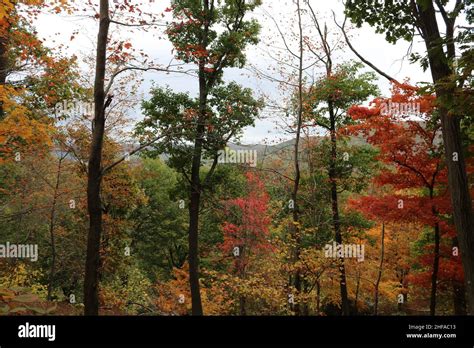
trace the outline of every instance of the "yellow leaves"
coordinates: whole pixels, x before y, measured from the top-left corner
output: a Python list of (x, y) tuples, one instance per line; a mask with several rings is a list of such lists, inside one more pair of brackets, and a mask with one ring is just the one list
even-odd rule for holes
[(20, 0), (20, 3), (22, 3), (26, 5), (33, 6), (38, 6), (43, 4), (44, 2), (44, 0)]
[[(191, 313), (191, 294), (189, 288), (188, 266), (186, 263), (181, 269), (173, 268), (173, 279), (167, 282), (160, 282), (155, 286), (158, 296), (155, 300), (155, 304), (160, 314), (171, 315), (187, 315)], [(232, 314), (233, 301), (230, 296), (227, 290), (226, 282), (219, 278), (221, 276), (227, 279), (228, 275), (222, 275), (215, 272), (207, 272), (202, 269), (202, 275), (208, 279), (201, 281), (201, 296), (204, 314), (207, 315), (227, 315)]]
[(36, 271), (29, 268), (24, 264), (19, 263), (9, 272), (0, 278), (0, 288), (3, 288), (7, 287), (11, 289), (20, 288), (28, 288), (30, 293), (37, 295), (41, 297), (45, 297), (47, 291), (46, 286), (40, 285), (35, 282), (35, 280), (44, 275), (40, 271)]
[(185, 315), (190, 313), (191, 309), (191, 299), (188, 280), (187, 263), (181, 269), (175, 268), (173, 270), (174, 279), (167, 282), (159, 282), (155, 287), (158, 297), (154, 299), (154, 303), (160, 314), (173, 315)]
[(10, 15), (14, 8), (14, 4), (13, 0), (2, 0), (2, 6), (0, 6), (0, 38), (2, 35), (3, 37), (6, 30), (9, 26), (9, 19)]
[(230, 299), (229, 295), (225, 289), (217, 284), (214, 284), (208, 287), (203, 287), (201, 293), (202, 294), (203, 310), (206, 315), (229, 315), (234, 301)]
[[(100, 297), (101, 305), (109, 309), (105, 314), (121, 314), (125, 313), (132, 314), (136, 314), (135, 310), (150, 307), (151, 300), (148, 292), (152, 283), (149, 280), (136, 265), (132, 265), (122, 268), (122, 274), (116, 276), (110, 281), (102, 285), (100, 291)], [(126, 283), (122, 280), (126, 277)]]
[(52, 128), (48, 125), (28, 117), (29, 110), (25, 107), (17, 103), (14, 98), (18, 96), (19, 92), (10, 87), (0, 85), (0, 101), (3, 105), (4, 110), (6, 115), (0, 124), (0, 158), (0, 162), (13, 160), (16, 152), (26, 153), (33, 149), (48, 147), (52, 144), (51, 136)]
[(7, 17), (12, 10), (14, 9), (14, 5), (13, 1), (9, 0), (2, 0), (2, 5), (0, 8), (0, 20), (1, 20)]

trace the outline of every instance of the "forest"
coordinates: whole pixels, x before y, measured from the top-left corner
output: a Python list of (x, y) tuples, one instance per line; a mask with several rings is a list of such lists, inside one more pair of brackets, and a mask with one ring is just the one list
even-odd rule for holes
[(275, 0), (0, 0), (0, 315), (229, 316), (445, 316), (474, 314), (474, 223), (471, 197), (474, 193), (473, 121), (474, 9), (473, 0)]

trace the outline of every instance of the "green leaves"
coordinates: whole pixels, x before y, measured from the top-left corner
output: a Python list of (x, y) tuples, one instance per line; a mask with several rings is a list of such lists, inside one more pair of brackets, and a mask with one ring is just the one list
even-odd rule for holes
[(245, 60), (244, 50), (248, 44), (254, 44), (258, 43), (259, 24), (254, 20), (244, 20), (245, 16), (261, 4), (260, 0), (250, 2), (243, 0), (226, 0), (222, 1), (212, 0), (205, 1), (199, 0), (174, 0), (172, 6), (174, 21), (166, 28), (169, 39), (175, 47), (177, 58), (187, 63), (199, 64), (201, 68), (205, 67), (209, 78), (213, 81), (219, 80), (225, 67), (243, 67)]
[[(167, 88), (159, 88), (153, 89), (151, 99), (143, 103), (143, 109), (146, 119), (138, 125), (135, 133), (145, 139), (161, 132), (169, 134), (159, 143), (153, 146), (157, 152), (165, 152), (170, 155), (169, 163), (176, 169), (180, 171), (188, 167), (191, 154), (189, 144), (193, 143), (198, 123), (198, 100), (192, 98), (186, 93), (176, 93)], [(209, 91), (208, 104), (206, 111), (206, 115), (203, 147), (205, 151), (204, 157), (213, 158), (219, 150), (223, 149), (231, 137), (238, 137), (244, 127), (253, 125), (254, 121), (263, 105), (263, 101), (254, 99), (251, 89), (244, 88), (233, 82), (226, 85), (216, 86)]]
[(362, 66), (360, 63), (349, 62), (338, 66), (330, 77), (325, 76), (321, 77), (316, 83), (307, 90), (305, 98), (306, 109), (305, 116), (306, 119), (315, 119), (317, 123), (325, 128), (329, 128), (328, 113), (329, 112), (328, 103), (331, 102), (336, 113), (335, 117), (336, 121), (336, 129), (351, 122), (345, 111), (352, 105), (363, 102), (370, 96), (376, 96), (379, 92), (377, 87), (374, 83), (377, 77), (372, 73), (359, 73)]
[[(387, 42), (394, 44), (401, 38), (408, 41), (412, 40), (415, 33), (415, 19), (412, 14), (412, 9), (409, 1), (388, 0), (384, 1), (372, 0), (368, 1), (348, 0), (346, 3), (346, 15), (360, 28), (364, 22), (376, 28), (376, 32), (381, 34), (385, 33)], [(423, 1), (417, 1), (420, 3)]]

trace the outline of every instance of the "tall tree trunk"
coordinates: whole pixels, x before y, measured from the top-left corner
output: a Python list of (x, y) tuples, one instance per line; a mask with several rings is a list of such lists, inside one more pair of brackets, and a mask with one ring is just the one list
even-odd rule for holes
[(51, 265), (48, 285), (47, 294), (47, 298), (50, 302), (52, 299), (52, 293), (54, 286), (54, 281), (56, 261), (56, 252), (55, 235), (54, 231), (57, 200), (59, 187), (60, 183), (60, 179), (63, 157), (59, 159), (56, 178), (55, 188), (54, 188), (52, 205), (50, 217), (50, 226), (49, 230), (50, 234), (51, 252)]
[[(467, 313), (465, 292), (465, 287), (463, 282), (453, 281), (452, 285), (453, 295), (453, 300), (454, 314), (457, 315), (466, 315)], [(458, 248), (459, 248), (458, 242), (456, 237), (455, 236), (452, 240), (452, 246)]]
[[(336, 173), (337, 150), (336, 123), (332, 100), (328, 100), (328, 105), (330, 117), (330, 124), (331, 150), (329, 174), (331, 189), (332, 215), (333, 224), (335, 235), (335, 240), (338, 245), (342, 245), (343, 243), (340, 227), (340, 222), (338, 204), (337, 182)], [(349, 315), (349, 304), (348, 300), (345, 267), (344, 258), (339, 256), (338, 260), (340, 276), (341, 311), (343, 315)]]
[(199, 248), (198, 244), (199, 222), (200, 207), (201, 187), (200, 171), (203, 142), (206, 118), (208, 87), (205, 75), (205, 68), (204, 61), (199, 62), (199, 113), (192, 161), (191, 178), (189, 216), (190, 221), (188, 233), (189, 255), (188, 254), (189, 268), (189, 279), (191, 292), (192, 310), (192, 315), (203, 315), (202, 303), (200, 294), (199, 273)]
[(6, 83), (6, 79), (8, 70), (7, 61), (8, 63), (7, 50), (7, 40), (6, 36), (2, 37), (1, 35), (0, 38), (0, 85), (4, 85)]
[(463, 283), (454, 281), (452, 285), (453, 297), (454, 316), (455, 315), (466, 315), (467, 313), (466, 308), (465, 291), (465, 287)]
[[(300, 174), (299, 152), (299, 148), (301, 136), (303, 99), (303, 33), (300, 8), (300, 1), (296, 0), (297, 7), (299, 30), (299, 48), (300, 52), (299, 57), (298, 80), (298, 100), (296, 137), (294, 147), (294, 164), (295, 176), (292, 194), (292, 198), (294, 206), (292, 217), (293, 217), (293, 224), (292, 228), (293, 232), (293, 239), (295, 243), (294, 258), (295, 263), (299, 261), (300, 255), (301, 234), (299, 220), (299, 214), (298, 195), (301, 173)], [(302, 285), (301, 273), (298, 267), (295, 272), (294, 281), (294, 286), (298, 297), (301, 293)], [(293, 307), (295, 315), (301, 315), (301, 306), (298, 299)]]
[(380, 262), (378, 270), (378, 274), (375, 286), (374, 307), (374, 315), (378, 315), (379, 290), (379, 286), (383, 270), (384, 257), (384, 253), (385, 243), (384, 245), (385, 237), (385, 223), (382, 223), (381, 240), (381, 251)]
[[(427, 49), (431, 72), (438, 100), (438, 111), (441, 121), (446, 160), (448, 171), (448, 181), (453, 210), (453, 216), (462, 257), (469, 310), (469, 314), (474, 315), (474, 221), (462, 143), (460, 124), (460, 116), (450, 112), (446, 105), (452, 105), (454, 93), (453, 83), (448, 81), (452, 73), (448, 60), (443, 49), (442, 40), (437, 23), (435, 9), (432, 1), (428, 1), (425, 6), (420, 6), (419, 11), (424, 39)], [(454, 59), (452, 48), (448, 53)]]
[(89, 219), (89, 229), (87, 245), (87, 252), (85, 269), (84, 292), (84, 315), (99, 315), (99, 302), (98, 298), (99, 286), (100, 249), (100, 245), (102, 230), (102, 208), (100, 195), (102, 176), (101, 168), (102, 152), (105, 128), (105, 96), (104, 83), (106, 67), (106, 54), (108, 34), (110, 24), (109, 11), (109, 0), (100, 0), (100, 21), (97, 45), (96, 71), (94, 89), (94, 99), (95, 109), (88, 167), (87, 194), (87, 200)]
[(192, 315), (202, 315), (203, 313), (201, 300), (199, 280), (198, 233), (199, 218), (200, 198), (200, 185), (199, 172), (201, 157), (200, 157), (202, 143), (196, 138), (193, 159), (191, 182), (191, 196), (189, 210), (189, 216), (190, 220), (188, 233), (189, 255), (188, 253), (189, 269), (189, 279), (191, 292), (192, 310)]
[(430, 309), (430, 315), (435, 316), (436, 302), (437, 287), (438, 277), (439, 266), (440, 252), (440, 232), (439, 225), (437, 222), (434, 227), (434, 235), (435, 239), (434, 243), (434, 254), (433, 267), (431, 281)]
[[(0, 31), (0, 86), (6, 85), (6, 80), (8, 73), (8, 54), (7, 50), (8, 44), (9, 27), (5, 27), (3, 35)], [(4, 119), (4, 113), (3, 104), (0, 100), (0, 120)], [(5, 14), (8, 18), (9, 13)]]

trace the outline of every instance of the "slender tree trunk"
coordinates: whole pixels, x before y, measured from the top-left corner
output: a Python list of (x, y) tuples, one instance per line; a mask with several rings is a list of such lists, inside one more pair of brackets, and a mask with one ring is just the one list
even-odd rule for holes
[[(296, 0), (298, 17), (300, 46), (298, 78), (298, 98), (297, 121), (297, 126), (295, 143), (294, 148), (294, 164), (295, 176), (292, 194), (292, 198), (294, 206), (293, 213), (293, 224), (292, 228), (293, 232), (293, 238), (295, 243), (294, 258), (295, 263), (299, 261), (300, 256), (301, 240), (299, 218), (298, 194), (301, 174), (300, 172), (299, 153), (299, 144), (300, 146), (303, 106), (303, 33), (300, 8), (300, 1)], [(293, 284), (298, 296), (301, 294), (302, 284), (300, 270), (296, 268)], [(293, 307), (295, 315), (301, 315), (301, 308), (299, 298)]]
[(360, 288), (360, 271), (358, 268), (357, 272), (356, 289), (355, 293), (354, 310), (355, 315), (359, 314), (358, 313), (358, 303)]
[(440, 250), (440, 232), (439, 225), (437, 222), (434, 227), (434, 236), (435, 238), (433, 267), (431, 281), (431, 285), (430, 308), (430, 315), (435, 316), (436, 302), (437, 289), (438, 275), (439, 268)]
[[(443, 49), (442, 40), (437, 23), (435, 9), (432, 1), (428, 1), (425, 6), (420, 6), (419, 11), (424, 39), (427, 49), (431, 72), (438, 100), (438, 111), (441, 121), (446, 160), (448, 171), (448, 181), (453, 210), (453, 216), (458, 238), (463, 264), (467, 297), (470, 315), (474, 315), (474, 220), (472, 210), (472, 204), (470, 195), (463, 150), (459, 116), (450, 112), (446, 105), (452, 105), (454, 93), (453, 83), (448, 81), (452, 73), (448, 60)], [(452, 48), (448, 54), (453, 58)]]
[(319, 280), (319, 278), (316, 282), (316, 305), (317, 315), (320, 315), (320, 311), (321, 297), (320, 299), (321, 292), (321, 288)]
[[(244, 245), (242, 245), (239, 249), (239, 253), (238, 258), (236, 264), (236, 274), (238, 278), (240, 281), (244, 281), (246, 277), (245, 261), (247, 250), (246, 244), (244, 241)], [(245, 316), (247, 315), (246, 308), (246, 298), (243, 294), (239, 298), (239, 306), (240, 314), (241, 316)], [(248, 237), (247, 234), (244, 239), (246, 241)]]
[(245, 296), (240, 296), (239, 300), (240, 314), (242, 316), (246, 316), (246, 300)]
[[(301, 307), (302, 307), (301, 311), (301, 315), (305, 316), (309, 316), (310, 315), (310, 311), (308, 302), (306, 300), (302, 303)], [(308, 284), (306, 280), (304, 280), (302, 281), (303, 285), (303, 293), (306, 294), (308, 293)]]
[(101, 170), (102, 152), (105, 128), (105, 95), (104, 84), (106, 65), (106, 54), (108, 34), (110, 24), (109, 11), (109, 4), (108, 0), (100, 0), (100, 21), (97, 46), (96, 71), (94, 89), (94, 97), (95, 111), (93, 123), (92, 138), (88, 167), (87, 194), (87, 199), (89, 219), (89, 229), (87, 245), (87, 252), (85, 269), (84, 292), (84, 315), (99, 315), (99, 302), (98, 298), (99, 288), (100, 245), (102, 230), (102, 209), (100, 195), (102, 175)]
[[(8, 39), (9, 30), (8, 26), (3, 34), (0, 31), (0, 86), (4, 86), (6, 84), (6, 80), (8, 72), (8, 51), (7, 53)], [(3, 104), (0, 100), (0, 120), (4, 119), (4, 113)], [(8, 12), (7, 17), (8, 19)]]
[(7, 38), (5, 37), (1, 37), (0, 35), (0, 85), (4, 85), (6, 82), (7, 73), (8, 69), (7, 62)]
[[(332, 101), (328, 100), (331, 127), (330, 131), (331, 143), (331, 153), (330, 160), (329, 177), (331, 188), (332, 216), (333, 224), (335, 235), (335, 240), (338, 245), (342, 245), (343, 243), (341, 231), (338, 204), (338, 200), (336, 171), (337, 151), (336, 123), (333, 105)], [(349, 307), (344, 258), (339, 256), (338, 260), (340, 276), (341, 311), (343, 315), (349, 315)]]
[(381, 242), (381, 251), (380, 262), (378, 272), (378, 274), (375, 286), (374, 308), (374, 315), (378, 314), (379, 291), (379, 286), (383, 270), (384, 256), (384, 251), (385, 243), (384, 245), (385, 237), (385, 223), (382, 223)]
[(8, 69), (7, 44), (7, 38), (5, 35), (4, 37), (0, 36), (0, 85), (5, 85)]
[(189, 255), (188, 254), (189, 268), (189, 279), (191, 292), (192, 310), (192, 315), (203, 315), (202, 303), (200, 294), (199, 273), (199, 248), (198, 244), (199, 222), (199, 217), (201, 190), (201, 185), (200, 172), (203, 140), (205, 129), (207, 102), (207, 98), (208, 88), (205, 76), (204, 66), (204, 62), (200, 62), (199, 67), (199, 114), (193, 153), (191, 173), (191, 189), (189, 212), (190, 223), (188, 233)]
[(188, 256), (189, 266), (189, 279), (191, 292), (192, 310), (193, 315), (203, 315), (200, 291), (199, 279), (198, 234), (199, 217), (200, 197), (200, 186), (199, 173), (201, 148), (198, 140), (195, 141), (195, 153), (193, 157), (193, 162), (191, 190), (191, 197), (189, 211), (190, 222), (189, 226), (188, 235), (189, 252)]
[(52, 205), (50, 217), (50, 226), (49, 230), (50, 234), (51, 252), (51, 258), (52, 256), (51, 264), (50, 273), (47, 292), (47, 298), (50, 302), (52, 299), (52, 293), (54, 286), (54, 281), (56, 261), (56, 254), (55, 235), (54, 231), (55, 223), (56, 208), (58, 193), (60, 182), (61, 169), (62, 165), (63, 157), (59, 158), (55, 187), (54, 189)]

